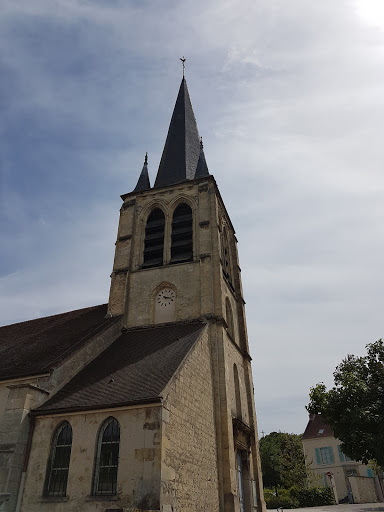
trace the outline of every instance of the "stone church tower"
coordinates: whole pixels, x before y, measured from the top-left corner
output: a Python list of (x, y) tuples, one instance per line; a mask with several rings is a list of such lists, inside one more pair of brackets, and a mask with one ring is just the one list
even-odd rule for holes
[(154, 511), (169, 512), (264, 512), (264, 508), (251, 368), (239, 263), (235, 232), (213, 176), (209, 172), (184, 76), (176, 102), (155, 183), (150, 187), (147, 156), (134, 191), (123, 195), (108, 304), (0, 328), (0, 347), (5, 355), (0, 362), (0, 510), (11, 512), (112, 512)]
[[(125, 328), (164, 322), (178, 322), (199, 319), (207, 323), (210, 370), (212, 374), (213, 401), (216, 438), (218, 480), (221, 510), (232, 511), (246, 511), (258, 506), (260, 511), (262, 498), (252, 378), (240, 270), (235, 232), (214, 178), (209, 173), (185, 78), (182, 79), (154, 187), (150, 187), (146, 158), (136, 187), (133, 192), (123, 195), (108, 311), (112, 315), (123, 315)], [(181, 397), (188, 412), (191, 396)], [(243, 488), (239, 490), (239, 479)]]

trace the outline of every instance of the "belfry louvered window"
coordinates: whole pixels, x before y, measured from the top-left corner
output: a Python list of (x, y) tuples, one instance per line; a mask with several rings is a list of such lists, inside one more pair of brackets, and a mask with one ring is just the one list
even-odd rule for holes
[(179, 263), (193, 260), (193, 222), (192, 211), (189, 205), (182, 203), (175, 209), (173, 216), (172, 225), (171, 261), (171, 263)]
[(117, 492), (117, 478), (119, 455), (120, 431), (120, 427), (118, 422), (115, 418), (109, 417), (104, 423), (100, 429), (96, 456), (94, 480), (93, 495), (115, 495)]
[(145, 231), (144, 258), (143, 267), (148, 267), (161, 266), (163, 263), (164, 235), (165, 218), (162, 209), (156, 208), (151, 213), (148, 218)]
[(225, 301), (226, 309), (226, 315), (227, 331), (230, 336), (234, 339), (235, 338), (234, 329), (233, 315), (231, 306), (228, 298), (227, 296)]
[(57, 427), (52, 438), (50, 458), (49, 458), (44, 491), (44, 496), (51, 496), (64, 497), (66, 493), (72, 442), (72, 429), (70, 424), (66, 421)]
[(229, 246), (228, 235), (226, 230), (224, 227), (222, 238), (222, 259), (223, 273), (225, 277), (228, 281), (233, 290), (233, 285), (232, 268), (230, 252)]

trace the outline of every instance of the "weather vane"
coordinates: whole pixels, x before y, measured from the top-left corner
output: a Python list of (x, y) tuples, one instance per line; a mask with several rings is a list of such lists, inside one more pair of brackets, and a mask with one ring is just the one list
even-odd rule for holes
[(183, 71), (183, 77), (184, 79), (185, 71), (185, 62), (186, 60), (184, 56), (183, 57), (179, 59), (182, 61)]

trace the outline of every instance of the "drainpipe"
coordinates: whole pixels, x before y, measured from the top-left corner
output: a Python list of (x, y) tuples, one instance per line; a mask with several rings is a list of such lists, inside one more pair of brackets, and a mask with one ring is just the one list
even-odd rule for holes
[(28, 464), (31, 448), (32, 440), (35, 424), (35, 417), (30, 415), (30, 425), (28, 437), (24, 459), (23, 464), (20, 484), (15, 512), (20, 512), (24, 488), (25, 484), (26, 474)]

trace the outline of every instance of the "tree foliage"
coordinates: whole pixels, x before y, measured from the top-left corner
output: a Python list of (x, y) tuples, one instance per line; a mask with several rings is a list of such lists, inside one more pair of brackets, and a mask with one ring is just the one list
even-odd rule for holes
[(306, 467), (302, 444), (300, 435), (277, 432), (272, 433), (260, 439), (260, 455), (262, 468), (264, 487), (279, 487), (288, 489), (294, 486), (301, 488), (306, 485)]
[(360, 357), (348, 355), (334, 371), (334, 387), (328, 391), (323, 383), (320, 383), (310, 389), (310, 401), (307, 407), (308, 412), (322, 415), (326, 423), (331, 426), (336, 437), (342, 441), (342, 450), (346, 455), (355, 460), (360, 460), (367, 464), (370, 459), (375, 459), (380, 466), (384, 466), (384, 344), (381, 338), (377, 342), (366, 345), (367, 355)]

